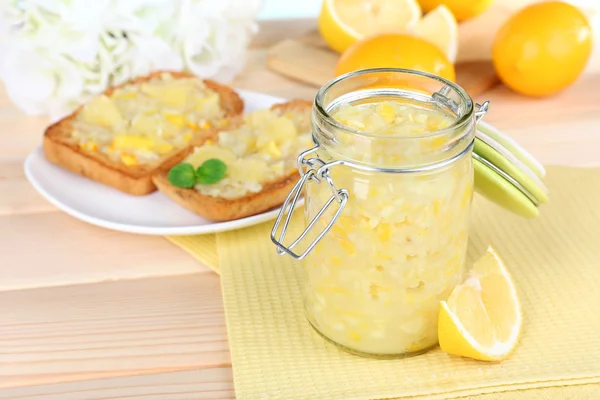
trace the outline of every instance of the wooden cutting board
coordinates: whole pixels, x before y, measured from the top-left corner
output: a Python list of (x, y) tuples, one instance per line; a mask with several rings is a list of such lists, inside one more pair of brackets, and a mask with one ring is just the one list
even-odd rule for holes
[[(320, 37), (318, 33), (314, 31), (296, 39), (289, 39), (281, 41), (270, 48), (267, 53), (267, 67), (280, 74), (303, 83), (319, 87), (334, 77), (334, 71), (339, 55), (328, 48)], [(499, 82), (490, 60), (467, 60), (460, 61), (455, 65), (458, 84), (462, 87), (474, 98)]]

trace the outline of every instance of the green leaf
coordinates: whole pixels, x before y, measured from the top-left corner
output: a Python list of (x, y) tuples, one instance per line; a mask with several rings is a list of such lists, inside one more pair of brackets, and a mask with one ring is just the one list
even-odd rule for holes
[(168, 174), (168, 179), (170, 183), (174, 186), (182, 188), (191, 188), (195, 186), (197, 179), (194, 168), (191, 164), (187, 163), (181, 163), (171, 168)]
[(227, 168), (226, 164), (222, 161), (218, 159), (208, 159), (197, 169), (196, 174), (198, 179), (198, 183), (205, 184), (212, 184), (216, 183), (225, 177), (225, 175)]

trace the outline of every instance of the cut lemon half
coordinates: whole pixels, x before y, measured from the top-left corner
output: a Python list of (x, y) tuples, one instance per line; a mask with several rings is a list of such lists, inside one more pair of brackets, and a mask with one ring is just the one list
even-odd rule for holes
[(409, 30), (421, 19), (421, 9), (416, 0), (324, 0), (318, 22), (319, 31), (326, 43), (334, 50), (341, 53), (357, 41), (373, 34), (388, 32), (401, 32)]
[(507, 270), (502, 261), (492, 248), (488, 248), (486, 253), (475, 263), (467, 279), (453, 290), (447, 301), (442, 301), (439, 317), (438, 334), (441, 349), (450, 354), (486, 361), (499, 361), (505, 359), (515, 348), (518, 342), (522, 326), (522, 312), (516, 289)]
[(418, 36), (432, 43), (441, 49), (451, 62), (455, 62), (458, 50), (458, 25), (456, 19), (450, 10), (444, 5), (440, 5), (420, 19), (413, 28), (413, 32)]

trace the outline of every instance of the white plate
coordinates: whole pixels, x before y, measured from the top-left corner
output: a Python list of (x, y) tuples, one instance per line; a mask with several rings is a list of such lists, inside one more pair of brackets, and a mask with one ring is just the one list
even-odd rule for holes
[[(51, 203), (66, 213), (88, 223), (110, 229), (126, 232), (153, 235), (187, 235), (212, 233), (243, 228), (276, 218), (279, 208), (258, 215), (227, 222), (215, 222), (202, 218), (180, 206), (158, 191), (146, 196), (132, 196), (65, 170), (49, 162), (45, 157), (41, 148), (38, 148), (27, 157), (25, 164), (25, 172), (28, 179), (37, 191)], [(239, 94), (244, 99), (246, 112), (269, 107), (273, 104), (286, 101), (284, 99), (254, 92), (239, 90)]]

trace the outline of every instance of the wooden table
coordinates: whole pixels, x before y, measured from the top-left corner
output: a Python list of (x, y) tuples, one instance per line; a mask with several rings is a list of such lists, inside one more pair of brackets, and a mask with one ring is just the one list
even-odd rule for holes
[[(44, 118), (27, 117), (15, 109), (3, 93), (0, 97), (0, 398), (73, 399), (127, 398), (160, 399), (232, 399), (234, 395), (225, 323), (218, 276), (163, 238), (119, 233), (88, 225), (62, 213), (42, 199), (26, 181), (23, 171), (24, 158), (40, 143), (40, 136), (47, 122)], [(600, 165), (600, 63), (594, 60), (582, 78), (566, 91), (554, 97), (535, 100), (519, 96), (499, 85), (475, 100), (491, 100), (492, 107), (485, 119), (516, 138), (544, 163), (580, 166)], [(314, 27), (314, 21), (264, 22), (251, 50), (248, 66), (233, 84), (238, 88), (257, 90), (279, 96), (311, 99), (316, 90), (268, 72), (264, 65), (266, 48), (282, 38), (300, 35)]]

